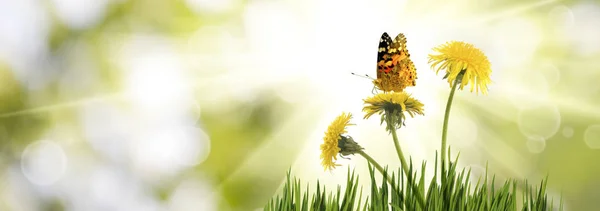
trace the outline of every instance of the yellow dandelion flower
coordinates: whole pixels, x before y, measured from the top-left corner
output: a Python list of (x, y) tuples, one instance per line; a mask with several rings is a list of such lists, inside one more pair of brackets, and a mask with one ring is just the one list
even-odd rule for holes
[(480, 90), (483, 94), (487, 94), (487, 85), (492, 82), (490, 78), (491, 70), (491, 65), (486, 56), (481, 50), (468, 43), (457, 41), (451, 41), (436, 47), (432, 49), (440, 54), (434, 55), (429, 54), (429, 62), (437, 74), (441, 70), (446, 70), (446, 76), (443, 78), (447, 78), (451, 88), (458, 76), (460, 84), (459, 89), (463, 89), (465, 85), (471, 84), (470, 92), (473, 92), (474, 88), (478, 94)]
[(337, 154), (341, 152), (341, 148), (339, 147), (338, 143), (341, 138), (341, 135), (347, 133), (346, 127), (353, 124), (348, 123), (352, 117), (351, 113), (343, 113), (335, 119), (329, 126), (327, 130), (323, 139), (324, 143), (320, 145), (321, 153), (320, 157), (322, 161), (321, 163), (325, 170), (329, 169), (333, 169), (337, 166), (340, 166), (335, 162), (337, 159)]
[(424, 115), (423, 103), (422, 103), (405, 92), (389, 92), (385, 93), (379, 93), (364, 100), (365, 106), (362, 110), (366, 113), (364, 117), (366, 119), (375, 114), (381, 114), (381, 124), (389, 118), (390, 118), (392, 124), (387, 126), (386, 130), (390, 131), (401, 127), (404, 123), (405, 117), (404, 113), (408, 113), (412, 118), (416, 114)]

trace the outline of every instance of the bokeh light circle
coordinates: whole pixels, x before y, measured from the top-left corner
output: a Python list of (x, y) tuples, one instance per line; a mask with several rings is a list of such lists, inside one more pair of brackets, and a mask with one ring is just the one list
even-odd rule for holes
[(584, 140), (587, 146), (591, 148), (592, 149), (600, 149), (600, 124), (595, 124), (597, 125), (592, 125), (588, 126), (584, 133)]
[(571, 26), (566, 28), (565, 31), (571, 42), (569, 48), (573, 48), (575, 52), (586, 56), (591, 55), (600, 51), (600, 34), (600, 27), (598, 27), (598, 23), (600, 20), (600, 5), (591, 2), (581, 3), (571, 7), (574, 18), (574, 22)]
[(558, 32), (563, 32), (557, 30), (565, 30), (565, 28), (571, 26), (574, 22), (574, 16), (572, 11), (569, 7), (562, 5), (558, 5), (560, 6), (555, 6), (548, 14), (548, 18), (551, 23), (556, 27), (557, 31)]
[(174, 126), (151, 128), (147, 128), (144, 133), (139, 134), (132, 143), (132, 158), (137, 170), (147, 175), (148, 179), (156, 179), (160, 180), (177, 174), (181, 171), (199, 164), (206, 159), (210, 151), (210, 141), (208, 135), (201, 129), (193, 126), (181, 125), (174, 125)]
[(558, 84), (560, 80), (560, 71), (553, 63), (549, 62), (546, 62), (541, 65), (540, 70), (543, 75), (545, 78), (548, 86), (554, 86)]
[[(518, 18), (508, 18), (503, 20), (496, 25), (490, 34), (497, 37), (493, 39), (499, 40), (503, 40), (506, 42), (495, 42), (496, 47), (502, 52), (498, 55), (501, 59), (503, 64), (511, 66), (512, 65), (519, 65), (531, 59), (542, 39), (542, 32), (538, 25), (529, 19), (523, 18)], [(508, 31), (519, 31), (519, 33), (505, 33)]]
[(564, 127), (562, 131), (563, 136), (566, 138), (571, 138), (574, 134), (574, 129), (571, 127)]
[(230, 9), (235, 5), (236, 1), (234, 0), (186, 0), (187, 5), (193, 9), (197, 13), (201, 14), (209, 12), (219, 13), (224, 12)]
[(539, 153), (543, 152), (546, 146), (546, 141), (543, 137), (539, 136), (531, 136), (533, 137), (529, 137), (526, 143), (528, 150), (533, 153)]
[(58, 181), (64, 175), (67, 165), (67, 158), (63, 149), (57, 144), (51, 141), (45, 140), (41, 140), (28, 145), (22, 153), (21, 160), (21, 169), (25, 177), (34, 184), (43, 186), (47, 185), (51, 185)]
[(196, 180), (192, 180), (188, 179), (181, 182), (175, 189), (171, 194), (168, 202), (168, 206), (169, 210), (191, 210), (216, 210), (215, 197), (211, 190), (212, 188), (209, 184)]
[(531, 107), (531, 105), (535, 105), (544, 104), (549, 97), (550, 84), (549, 77), (542, 71), (542, 67), (538, 67), (533, 69), (529, 68), (520, 68), (503, 73), (503, 78), (497, 83), (509, 90), (506, 100), (514, 106), (518, 108), (524, 108)]
[(93, 26), (101, 21), (105, 16), (106, 10), (110, 5), (111, 1), (82, 0), (52, 0), (53, 5), (56, 12), (56, 16), (64, 23), (70, 27), (76, 29), (85, 29)]
[(561, 120), (561, 116), (559, 111), (557, 107), (553, 105), (537, 105), (535, 106), (531, 106), (527, 108), (520, 109), (517, 119), (517, 123), (520, 131), (527, 137), (536, 137), (538, 136), (547, 139), (551, 137), (556, 134), (560, 126)]

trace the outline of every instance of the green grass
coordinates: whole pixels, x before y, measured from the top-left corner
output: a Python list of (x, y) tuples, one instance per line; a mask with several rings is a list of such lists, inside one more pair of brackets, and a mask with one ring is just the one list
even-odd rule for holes
[[(476, 184), (470, 183), (471, 171), (463, 168), (460, 172), (456, 169), (458, 156), (455, 161), (450, 163), (448, 169), (438, 172), (438, 163), (436, 158), (434, 175), (426, 189), (425, 184), (425, 178), (423, 173), (426, 169), (426, 162), (422, 164), (420, 169), (415, 169), (411, 162), (406, 176), (401, 168), (391, 174), (391, 182), (386, 182), (388, 173), (386, 168), (383, 174), (377, 174), (375, 169), (369, 165), (371, 188), (369, 196), (362, 197), (362, 188), (358, 184), (359, 176), (352, 170), (348, 169), (346, 184), (343, 193), (340, 186), (333, 192), (329, 191), (317, 181), (316, 190), (309, 190), (308, 185), (303, 189), (300, 179), (292, 178), (291, 173), (288, 172), (281, 196), (277, 196), (271, 199), (264, 208), (265, 211), (307, 211), (311, 210), (326, 211), (352, 210), (403, 211), (421, 210), (434, 211), (476, 211), (501, 210), (514, 211), (518, 210), (529, 211), (563, 210), (562, 202), (554, 208), (553, 200), (549, 201), (546, 192), (547, 178), (544, 178), (536, 187), (524, 180), (523, 188), (518, 188), (518, 181), (510, 179), (505, 181), (501, 187), (495, 187), (496, 181), (494, 176), (488, 181), (487, 168), (485, 178), (479, 178)], [(424, 193), (425, 205), (423, 210), (418, 204), (418, 193)], [(415, 191), (407, 185), (415, 185), (419, 191)], [(380, 185), (377, 181), (378, 175), (382, 175), (380, 181), (384, 181)]]

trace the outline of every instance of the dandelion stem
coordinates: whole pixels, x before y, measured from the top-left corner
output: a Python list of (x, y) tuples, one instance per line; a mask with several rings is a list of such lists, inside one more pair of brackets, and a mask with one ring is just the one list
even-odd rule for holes
[(464, 74), (464, 69), (456, 78), (450, 92), (447, 103), (445, 113), (443, 125), (442, 135), (441, 148), (441, 164), (442, 174), (444, 174), (443, 172), (446, 166), (446, 152), (448, 125), (450, 111), (454, 96), (458, 83), (460, 83), (462, 78)]
[[(363, 151), (362, 150), (358, 153), (362, 156), (370, 163), (385, 177), (392, 188), (396, 193), (400, 193), (400, 190), (398, 190), (394, 180), (392, 180), (392, 179), (382, 167), (380, 164), (379, 164), (371, 157)], [(422, 204), (423, 206), (421, 207), (424, 207), (424, 204)]]
[[(396, 132), (396, 128), (394, 128), (392, 121), (393, 121), (390, 114), (386, 112), (386, 120), (388, 127), (392, 127), (390, 129), (394, 143), (396, 151), (401, 163), (403, 171), (406, 177), (410, 177), (409, 175), (409, 171), (407, 163), (400, 146)], [(417, 193), (417, 198), (422, 209), (425, 209), (425, 203), (423, 198), (423, 194), (421, 192), (416, 186), (416, 184), (407, 184), (410, 185), (412, 189), (413, 187), (413, 191)]]
[[(390, 130), (392, 135), (396, 151), (401, 163), (403, 170), (406, 173), (404, 174), (408, 174), (409, 171), (407, 163), (400, 146), (399, 143), (396, 132), (396, 129), (392, 129)], [(392, 124), (389, 122), (388, 120), (388, 124)], [(407, 175), (406, 175), (407, 177), (409, 176)]]
[(386, 173), (380, 164), (379, 164), (371, 157), (362, 150), (358, 152), (361, 156), (362, 156), (370, 163), (383, 175), (387, 178), (387, 182), (394, 188), (395, 188), (395, 184), (394, 182), (389, 176), (385, 175)]

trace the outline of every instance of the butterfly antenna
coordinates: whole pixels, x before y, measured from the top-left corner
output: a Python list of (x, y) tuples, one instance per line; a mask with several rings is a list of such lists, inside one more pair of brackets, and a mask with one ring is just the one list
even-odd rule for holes
[(376, 80), (368, 75), (369, 74), (360, 75), (353, 72), (351, 72), (351, 74), (357, 76), (365, 78), (372, 80)]
[(340, 154), (339, 156), (344, 159), (351, 160), (349, 157), (344, 157), (344, 156)]

